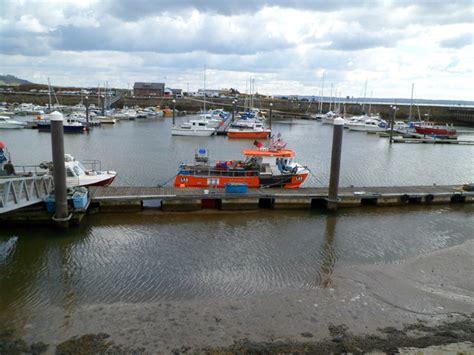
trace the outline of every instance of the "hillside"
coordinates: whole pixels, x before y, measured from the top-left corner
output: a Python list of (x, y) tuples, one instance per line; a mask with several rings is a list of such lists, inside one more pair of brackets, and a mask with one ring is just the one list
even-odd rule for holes
[(0, 85), (4, 85), (15, 86), (23, 84), (30, 84), (32, 83), (27, 80), (21, 79), (14, 76), (15, 75), (11, 75), (7, 74), (9, 75), (0, 75)]

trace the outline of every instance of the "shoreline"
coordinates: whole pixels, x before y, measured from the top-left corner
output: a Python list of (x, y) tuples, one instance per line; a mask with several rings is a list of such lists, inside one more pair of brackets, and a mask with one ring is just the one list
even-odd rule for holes
[[(72, 305), (67, 309), (53, 308), (46, 319), (30, 319), (18, 333), (29, 343), (43, 342), (49, 344), (51, 348), (69, 339), (90, 334), (111, 334), (105, 339), (128, 349), (144, 349), (146, 353), (160, 351), (167, 353), (175, 349), (211, 349), (237, 351), (236, 345), (259, 348), (286, 345), (294, 347), (309, 343), (313, 344), (324, 343), (334, 338), (334, 329), (340, 329), (339, 338), (356, 339), (363, 343), (364, 335), (370, 334), (367, 339), (387, 329), (399, 333), (408, 324), (422, 324), (425, 330), (431, 327), (429, 333), (446, 323), (466, 322), (474, 330), (472, 309), (474, 309), (474, 281), (470, 275), (474, 267), (474, 239), (462, 244), (392, 263), (337, 266), (326, 275), (324, 287), (295, 290), (279, 290), (241, 297), (219, 297), (150, 303), (130, 304), (101, 304), (77, 306)], [(454, 343), (469, 337), (459, 336), (443, 339)], [(392, 340), (402, 342), (393, 346), (405, 346), (401, 336)], [(440, 341), (439, 337), (434, 340), (434, 346)]]

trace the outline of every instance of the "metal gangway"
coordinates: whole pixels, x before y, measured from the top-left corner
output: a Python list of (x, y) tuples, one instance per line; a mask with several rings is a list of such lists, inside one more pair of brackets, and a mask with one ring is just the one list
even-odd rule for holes
[(0, 177), (0, 214), (6, 213), (41, 202), (53, 191), (54, 186), (53, 175), (43, 175), (20, 176), (8, 177)]

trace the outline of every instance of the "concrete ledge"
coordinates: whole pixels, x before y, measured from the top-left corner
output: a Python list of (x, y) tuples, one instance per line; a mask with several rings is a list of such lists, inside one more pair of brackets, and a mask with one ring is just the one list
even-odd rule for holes
[(123, 201), (112, 200), (100, 202), (100, 206), (99, 208), (100, 212), (134, 212), (142, 210), (142, 200), (125, 200)]
[(361, 201), (361, 197), (359, 196), (354, 197), (350, 196), (340, 196), (339, 195), (340, 199), (338, 202), (338, 207), (356, 207), (361, 206), (362, 202)]
[(273, 205), (273, 209), (311, 209), (312, 200), (309, 196), (309, 198), (289, 198), (285, 199), (281, 198), (275, 198), (274, 201)]
[(224, 210), (249, 210), (258, 209), (259, 207), (259, 198), (233, 198), (231, 199), (222, 199), (221, 202), (221, 209)]
[(194, 211), (202, 209), (202, 204), (201, 199), (178, 199), (174, 200), (163, 200), (161, 203), (161, 208), (163, 211), (176, 212)]

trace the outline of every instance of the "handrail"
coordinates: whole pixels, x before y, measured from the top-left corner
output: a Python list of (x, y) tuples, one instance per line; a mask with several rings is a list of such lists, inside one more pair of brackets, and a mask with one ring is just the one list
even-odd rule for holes
[(35, 204), (40, 202), (53, 191), (54, 185), (53, 175), (34, 175), (32, 176), (17, 176), (2, 178), (0, 178), (0, 214), (12, 211), (21, 208)]

